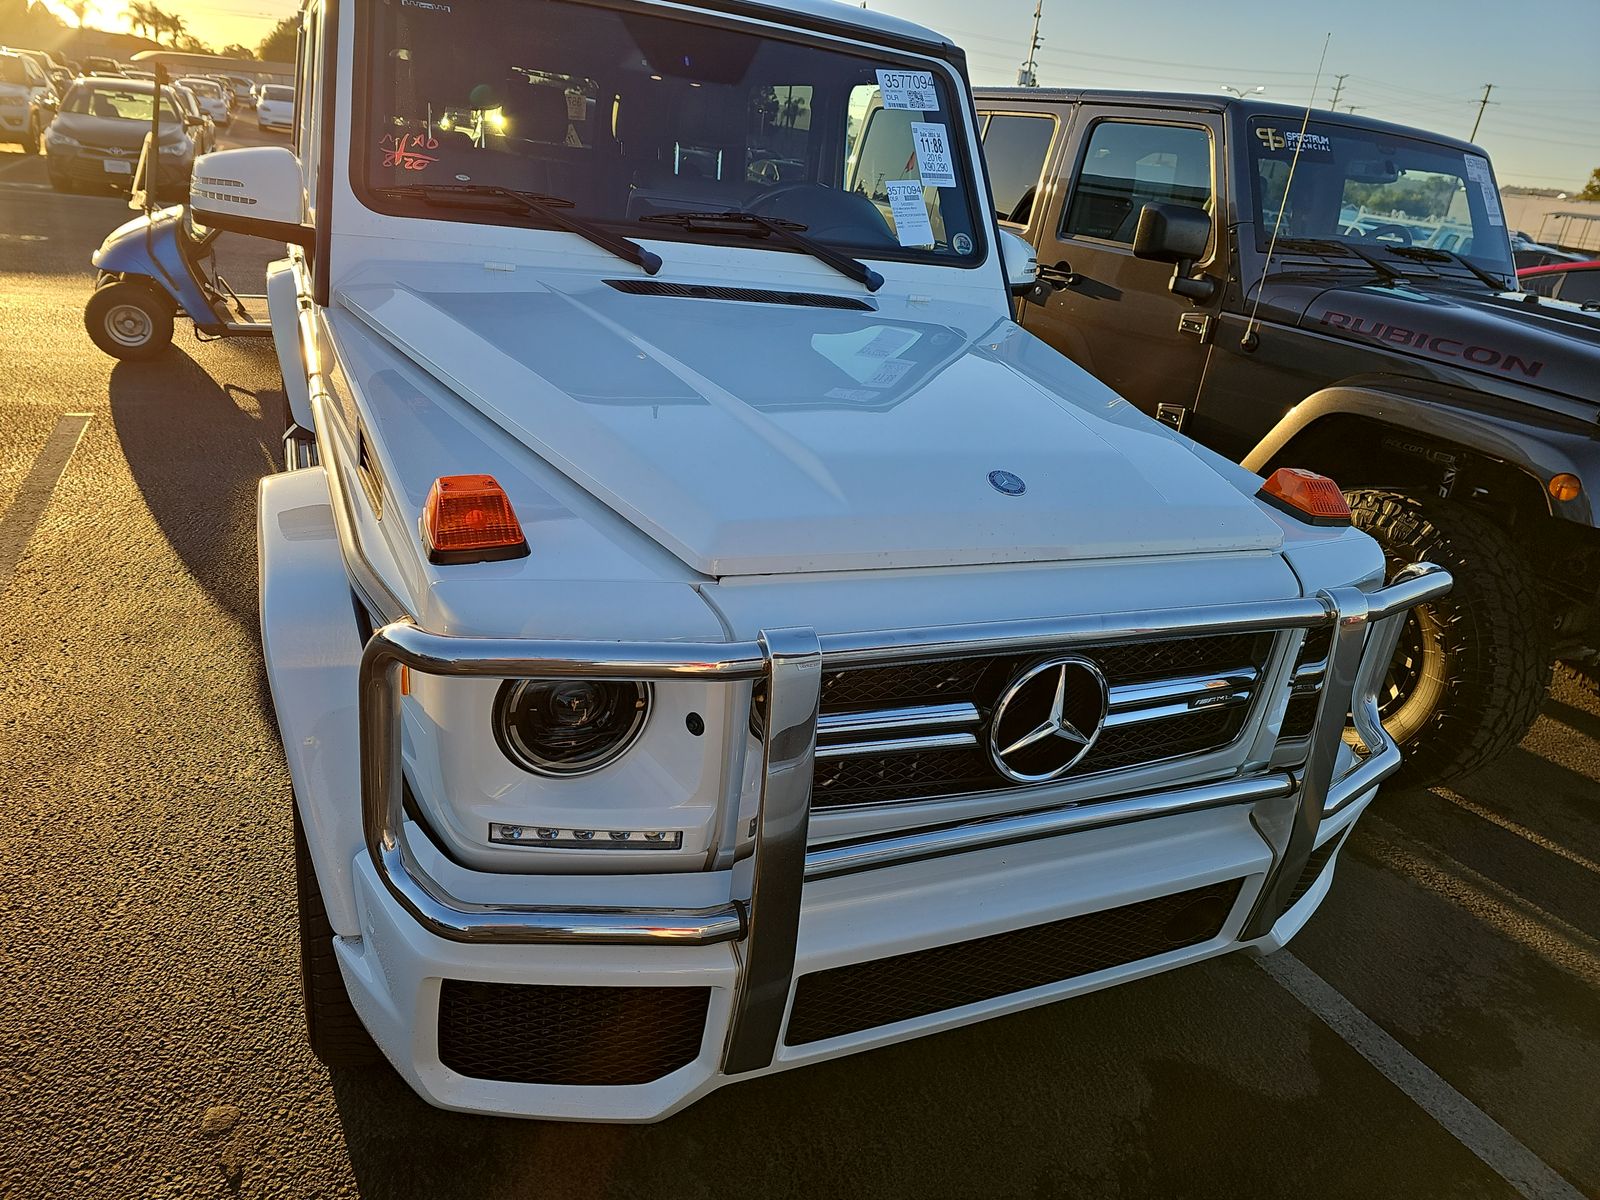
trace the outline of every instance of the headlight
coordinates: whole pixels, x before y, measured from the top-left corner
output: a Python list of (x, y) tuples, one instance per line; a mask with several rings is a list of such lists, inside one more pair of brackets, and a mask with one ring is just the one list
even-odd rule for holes
[(521, 767), (546, 776), (575, 776), (595, 771), (616, 760), (631, 747), (645, 725), (651, 694), (648, 685), (637, 681), (575, 680), (508, 680), (500, 689), (495, 705), (494, 732), (503, 752)]
[(46, 140), (47, 144), (65, 148), (81, 148), (81, 142), (67, 134), (50, 129), (46, 134)]
[(181, 157), (192, 153), (192, 143), (187, 138), (174, 142), (159, 145), (159, 154), (171, 157)]

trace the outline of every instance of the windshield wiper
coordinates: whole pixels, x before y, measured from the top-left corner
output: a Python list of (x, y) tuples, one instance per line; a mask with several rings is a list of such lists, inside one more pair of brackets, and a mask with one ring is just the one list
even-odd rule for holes
[(744, 232), (751, 236), (769, 237), (809, 254), (875, 293), (883, 286), (884, 280), (880, 274), (860, 261), (804, 235), (805, 225), (791, 221), (770, 219), (756, 214), (740, 211), (654, 214), (639, 218), (639, 222), (675, 225), (689, 231), (728, 232)]
[(468, 184), (464, 185), (428, 185), (379, 188), (380, 194), (400, 198), (416, 198), (431, 206), (451, 208), (505, 209), (512, 207), (579, 236), (617, 256), (641, 267), (647, 274), (654, 275), (662, 268), (662, 258), (630, 239), (609, 233), (595, 224), (565, 211), (574, 207), (573, 202), (562, 197), (491, 185)]
[(1412, 245), (1385, 247), (1392, 253), (1416, 258), (1422, 261), (1453, 261), (1464, 267), (1497, 292), (1507, 290), (1505, 281), (1494, 276), (1485, 271), (1459, 253), (1441, 248)]
[(1303, 238), (1280, 238), (1277, 245), (1286, 250), (1301, 250), (1315, 253), (1336, 250), (1349, 254), (1370, 266), (1387, 283), (1399, 281), (1405, 276), (1357, 246), (1338, 238)]

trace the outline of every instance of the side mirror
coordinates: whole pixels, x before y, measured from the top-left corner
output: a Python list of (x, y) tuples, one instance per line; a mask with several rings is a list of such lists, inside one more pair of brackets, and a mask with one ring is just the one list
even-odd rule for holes
[(1136, 258), (1174, 264), (1174, 274), (1168, 286), (1172, 293), (1201, 301), (1209, 300), (1215, 291), (1215, 282), (1206, 277), (1190, 278), (1193, 262), (1204, 255), (1211, 237), (1211, 219), (1203, 210), (1184, 205), (1151, 202), (1141, 209), (1134, 237), (1133, 252)]
[(1020, 236), (1008, 230), (999, 229), (999, 242), (1003, 266), (1012, 295), (1022, 296), (1032, 294), (1038, 282), (1038, 266), (1037, 253), (1033, 245)]
[(207, 226), (312, 248), (315, 240), (314, 230), (303, 223), (304, 195), (300, 165), (293, 152), (284, 147), (262, 146), (230, 149), (202, 155), (195, 160), (192, 176), (190, 205), (194, 220)]

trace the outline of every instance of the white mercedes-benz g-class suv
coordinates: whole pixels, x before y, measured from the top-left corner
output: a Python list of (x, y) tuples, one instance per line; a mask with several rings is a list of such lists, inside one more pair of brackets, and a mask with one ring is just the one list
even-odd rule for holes
[(1333, 856), (1398, 756), (1375, 714), (1401, 613), (1449, 585), (1445, 572), (1418, 565), (1384, 588), (1384, 562), (1326, 479), (1287, 470), (1266, 483), (1144, 416), (1012, 322), (1010, 289), (1033, 282), (1026, 246), (997, 231), (961, 53), (936, 33), (826, 0), (397, 0), (312, 0), (303, 12), (294, 145), (215, 152), (195, 166), (195, 219), (296, 244), (269, 275), (268, 296), (288, 398), (287, 467), (260, 486), (260, 596), (265, 662), (293, 783), (307, 1008), (313, 1048), (331, 1065), (381, 1054), (430, 1102), (458, 1110), (584, 1120), (658, 1120), (725, 1083), (942, 1030), (1244, 948), (1281, 947), (1326, 894)]

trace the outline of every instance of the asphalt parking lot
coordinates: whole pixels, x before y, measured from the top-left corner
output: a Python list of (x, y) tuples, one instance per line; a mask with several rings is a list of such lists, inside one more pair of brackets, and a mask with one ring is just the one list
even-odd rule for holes
[[(473, 1118), (430, 1109), (389, 1073), (329, 1075), (304, 1048), (299, 1007), (289, 792), (258, 659), (253, 509), (256, 480), (277, 462), (282, 392), (270, 344), (198, 341), (182, 326), (170, 356), (150, 365), (116, 364), (92, 347), (81, 324), (95, 244), (129, 215), (124, 200), (50, 193), (40, 159), (0, 153), (0, 631), (0, 920), (0, 1197), (1136, 1197), (1600, 1197), (1600, 701), (1563, 676), (1525, 744), (1493, 769), (1448, 791), (1384, 794), (1342, 856), (1330, 898), (1289, 952), (1263, 964), (1239, 956), (868, 1055), (729, 1087), (656, 1127), (598, 1127)], [(253, 291), (267, 252), (235, 239), (223, 268), (238, 290)], [(230, 140), (261, 140), (245, 114)]]

